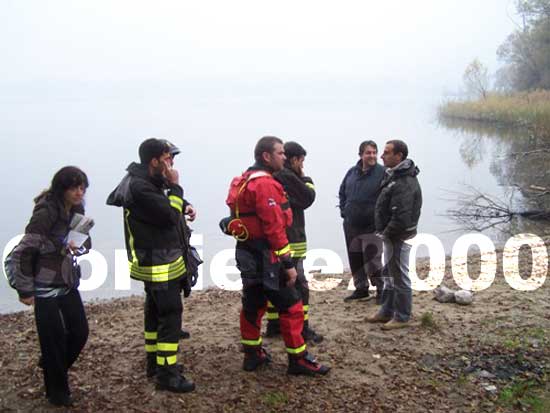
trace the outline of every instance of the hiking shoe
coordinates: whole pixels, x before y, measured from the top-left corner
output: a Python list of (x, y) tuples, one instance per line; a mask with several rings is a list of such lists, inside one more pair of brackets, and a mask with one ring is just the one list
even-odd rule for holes
[(365, 319), (366, 322), (371, 323), (388, 323), (393, 318), (383, 316), (379, 313), (376, 313), (375, 315), (369, 316)]
[(317, 334), (313, 329), (308, 326), (304, 326), (304, 328), (302, 332), (302, 336), (303, 336), (305, 342), (309, 342), (311, 343), (318, 344), (322, 342), (324, 338), (323, 335)]
[(301, 357), (289, 356), (289, 363), (287, 371), (287, 374), (296, 375), (307, 375), (311, 376), (320, 375), (325, 375), (329, 372), (330, 368), (326, 366), (322, 365), (315, 360), (314, 356), (306, 352)]
[(179, 339), (189, 339), (190, 337), (190, 333), (182, 328), (180, 332), (180, 334)]
[(373, 297), (370, 295), (368, 290), (362, 289), (355, 289), (352, 294), (344, 298), (345, 303), (346, 302), (357, 301), (367, 301), (372, 299)]
[(410, 326), (410, 322), (405, 322), (394, 320), (396, 319), (391, 319), (390, 321), (382, 325), (381, 328), (383, 330), (392, 330), (397, 329), (406, 328)]
[(255, 347), (251, 348), (245, 349), (245, 355), (243, 363), (243, 370), (251, 372), (255, 370), (262, 365), (270, 363), (272, 361), (271, 357), (263, 347)]

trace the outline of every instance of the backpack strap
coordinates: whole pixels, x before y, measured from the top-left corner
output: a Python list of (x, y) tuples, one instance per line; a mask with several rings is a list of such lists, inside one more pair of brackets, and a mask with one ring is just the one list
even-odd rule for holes
[(248, 213), (240, 214), (239, 207), (239, 198), (241, 194), (244, 190), (249, 182), (254, 179), (266, 176), (270, 176), (270, 174), (264, 171), (258, 171), (249, 175), (247, 179), (245, 181), (240, 187), (236, 197), (235, 204), (235, 216), (238, 220), (241, 216), (253, 216), (256, 214), (252, 212)]

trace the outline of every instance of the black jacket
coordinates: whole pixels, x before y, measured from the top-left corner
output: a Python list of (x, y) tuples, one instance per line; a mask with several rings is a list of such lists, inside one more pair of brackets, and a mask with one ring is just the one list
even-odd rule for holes
[(362, 170), (362, 162), (360, 159), (355, 166), (348, 170), (341, 184), (339, 192), (339, 203), (340, 213), (344, 220), (344, 224), (352, 226), (356, 229), (368, 232), (374, 232), (375, 227), (374, 218), (374, 211), (380, 186), (384, 176), (385, 167), (377, 163), (374, 167), (370, 168), (365, 171)]
[(124, 208), (125, 238), (131, 278), (143, 281), (158, 282), (164, 282), (181, 277), (186, 271), (183, 255), (186, 253), (183, 226), (185, 225), (183, 215), (187, 202), (183, 200), (183, 189), (178, 185), (171, 184), (161, 177), (151, 177), (148, 173), (148, 166), (132, 162), (127, 169), (127, 174), (109, 196), (106, 204)]
[(286, 231), (291, 250), (291, 253), (294, 258), (304, 258), (307, 250), (305, 226), (305, 217), (304, 210), (313, 204), (316, 195), (314, 185), (312, 179), (306, 176), (302, 177), (297, 174), (287, 165), (283, 170), (277, 172), (273, 175), (282, 185), (287, 195), (293, 215), (292, 225), (288, 227)]
[(387, 170), (386, 175), (381, 185), (380, 195), (376, 204), (376, 231), (382, 233), (385, 238), (392, 239), (405, 240), (414, 237), (417, 232), (417, 226), (420, 215), (422, 203), (422, 198), (421, 189), (417, 177), (419, 170), (411, 159), (406, 159), (394, 168)]
[[(70, 223), (74, 213), (84, 214), (84, 209), (82, 205), (74, 206), (68, 216), (65, 211), (63, 202), (52, 195), (48, 194), (41, 197), (35, 205), (31, 218), (25, 230), (25, 234), (13, 252), (13, 258), (15, 262), (19, 262), (20, 267), (16, 273), (16, 288), (20, 297), (25, 298), (36, 295), (40, 296), (45, 292), (52, 289), (61, 288), (71, 289), (78, 287), (80, 276), (79, 268), (74, 266), (73, 258), (70, 254), (66, 254), (66, 246), (64, 241), (70, 230)], [(91, 249), (91, 241), (89, 237), (84, 246)]]

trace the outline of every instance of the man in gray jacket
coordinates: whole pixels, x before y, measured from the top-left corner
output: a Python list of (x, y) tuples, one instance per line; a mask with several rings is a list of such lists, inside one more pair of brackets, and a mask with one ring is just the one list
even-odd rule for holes
[(381, 309), (374, 315), (367, 318), (367, 322), (378, 323), (384, 323), (382, 329), (389, 330), (407, 327), (411, 316), (412, 304), (412, 296), (411, 281), (409, 277), (409, 255), (411, 247), (407, 240), (413, 238), (416, 234), (422, 203), (421, 189), (417, 177), (419, 170), (412, 160), (408, 159), (408, 149), (406, 144), (399, 140), (391, 140), (386, 143), (382, 157), (385, 166), (389, 168), (382, 182), (380, 192), (375, 209), (375, 220), (376, 232), (383, 240), (386, 265), (383, 270), (384, 287)]

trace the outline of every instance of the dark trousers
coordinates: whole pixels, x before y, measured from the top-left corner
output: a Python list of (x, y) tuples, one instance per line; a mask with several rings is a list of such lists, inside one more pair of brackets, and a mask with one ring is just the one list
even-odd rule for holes
[(353, 277), (354, 285), (357, 290), (368, 290), (369, 286), (368, 279), (371, 283), (377, 290), (381, 293), (383, 284), (381, 277), (382, 265), (382, 256), (383, 244), (382, 240), (373, 233), (366, 232), (356, 228), (344, 221), (344, 231), (348, 256), (350, 267)]
[(158, 283), (156, 282), (145, 282), (145, 289), (146, 295), (144, 309), (144, 323), (145, 329), (146, 351), (149, 356), (156, 355), (157, 365), (168, 367), (176, 364), (179, 337), (180, 333), (183, 308), (181, 294), (181, 279)]
[[(297, 278), (295, 284), (295, 288), (302, 300), (304, 312), (304, 326), (308, 326), (309, 314), (309, 295), (310, 295), (308, 282), (304, 270), (303, 264), (304, 258), (293, 258), (294, 265), (297, 271)], [(268, 322), (277, 326), (279, 325), (279, 315), (277, 310), (271, 301), (269, 300), (267, 310)]]
[(45, 385), (47, 397), (58, 399), (70, 394), (67, 371), (77, 359), (87, 340), (89, 331), (85, 311), (78, 290), (72, 289), (67, 295), (50, 298), (35, 298), (34, 310), (37, 329), (41, 350)]

